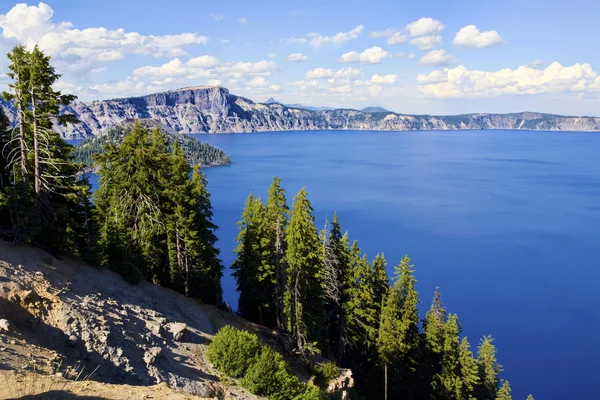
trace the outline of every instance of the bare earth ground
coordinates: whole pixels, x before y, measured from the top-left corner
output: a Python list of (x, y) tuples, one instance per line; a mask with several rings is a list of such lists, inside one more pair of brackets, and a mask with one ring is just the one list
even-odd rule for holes
[[(220, 327), (229, 324), (260, 334), (264, 338), (274, 338), (270, 331), (211, 306), (200, 304), (173, 291), (144, 282), (133, 287), (112, 271), (89, 267), (79, 260), (58, 260), (41, 250), (0, 241), (0, 319), (8, 319), (10, 326), (9, 332), (0, 332), (0, 398), (9, 397), (4, 382), (6, 377), (15, 378), (12, 371), (32, 371), (53, 376), (57, 373), (69, 376), (74, 368), (84, 369), (83, 376), (93, 372), (90, 381), (84, 383), (85, 397), (114, 399), (133, 398), (157, 398), (178, 399), (191, 398), (254, 399), (258, 398), (222, 379), (205, 358), (206, 345)], [(175, 340), (176, 332), (182, 328), (185, 323), (185, 330), (181, 339)], [(46, 376), (38, 379), (57, 379)]]

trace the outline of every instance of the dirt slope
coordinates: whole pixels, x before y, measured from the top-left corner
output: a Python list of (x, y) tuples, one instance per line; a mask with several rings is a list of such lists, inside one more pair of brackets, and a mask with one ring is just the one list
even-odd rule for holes
[[(0, 242), (0, 319), (7, 319), (10, 325), (8, 333), (0, 331), (0, 370), (33, 370), (50, 375), (80, 365), (88, 372), (95, 371), (91, 379), (102, 383), (152, 386), (163, 383), (181, 393), (209, 398), (235, 398), (254, 399), (258, 398), (239, 388), (224, 384), (204, 356), (206, 345), (221, 326), (231, 324), (265, 335), (264, 329), (214, 307), (200, 304), (173, 291), (147, 283), (131, 286), (115, 273), (105, 270), (92, 268), (77, 260), (57, 260), (41, 250)], [(106, 385), (107, 395), (111, 389), (118, 394), (118, 386)], [(94, 396), (99, 396), (101, 386), (95, 386)], [(127, 386), (127, 390), (136, 391), (135, 387)], [(144, 398), (145, 394), (137, 396), (127, 398)], [(163, 384), (160, 390), (167, 390)]]

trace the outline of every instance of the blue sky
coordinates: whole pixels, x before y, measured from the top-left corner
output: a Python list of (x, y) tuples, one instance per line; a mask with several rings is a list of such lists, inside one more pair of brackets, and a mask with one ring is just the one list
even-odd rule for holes
[[(17, 41), (29, 46), (37, 43), (52, 56), (57, 69), (63, 74), (59, 87), (86, 100), (131, 96), (197, 85), (220, 85), (258, 102), (273, 97), (281, 102), (356, 108), (377, 105), (402, 113), (451, 114), (458, 113), (536, 111), (575, 115), (600, 115), (600, 53), (595, 49), (600, 2), (588, 0), (556, 1), (434, 1), (430, 2), (378, 1), (309, 1), (297, 2), (267, 1), (257, 2), (239, 1), (215, 2), (178, 0), (164, 1), (86, 0), (20, 4), (3, 1), (0, 7), (0, 51), (6, 53)], [(0, 61), (0, 88), (7, 86), (6, 59)]]

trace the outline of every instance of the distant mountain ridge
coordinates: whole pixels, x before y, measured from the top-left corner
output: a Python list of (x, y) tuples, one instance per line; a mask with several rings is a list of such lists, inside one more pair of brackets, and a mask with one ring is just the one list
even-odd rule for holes
[[(90, 102), (75, 102), (64, 110), (75, 114), (79, 120), (79, 124), (63, 127), (56, 126), (56, 131), (66, 138), (91, 136), (103, 134), (110, 128), (125, 120), (139, 118), (156, 120), (167, 127), (179, 133), (221, 133), (302, 130), (378, 130), (387, 131), (432, 130), (508, 129), (565, 131), (600, 131), (600, 117), (573, 117), (531, 112), (504, 114), (480, 113), (448, 116), (412, 115), (389, 112), (368, 112), (350, 109), (314, 110), (277, 103), (256, 103), (246, 98), (232, 94), (226, 88), (198, 86), (141, 96)], [(1, 105), (8, 111), (9, 117), (14, 122), (14, 109), (10, 104), (0, 101)]]

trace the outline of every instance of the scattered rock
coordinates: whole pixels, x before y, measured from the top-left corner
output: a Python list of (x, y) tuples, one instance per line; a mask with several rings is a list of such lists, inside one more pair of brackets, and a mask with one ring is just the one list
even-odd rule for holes
[(0, 319), (0, 331), (9, 332), (10, 330), (10, 324), (8, 320), (4, 319)]
[(147, 366), (153, 365), (160, 354), (161, 354), (162, 350), (160, 347), (152, 347), (146, 351), (143, 358)]
[(75, 346), (78, 344), (79, 340), (79, 338), (78, 337), (74, 335), (70, 335), (68, 339), (69, 344), (74, 347)]
[(176, 341), (181, 341), (187, 328), (187, 325), (183, 323), (175, 323), (171, 325), (170, 330), (173, 335), (173, 339)]

